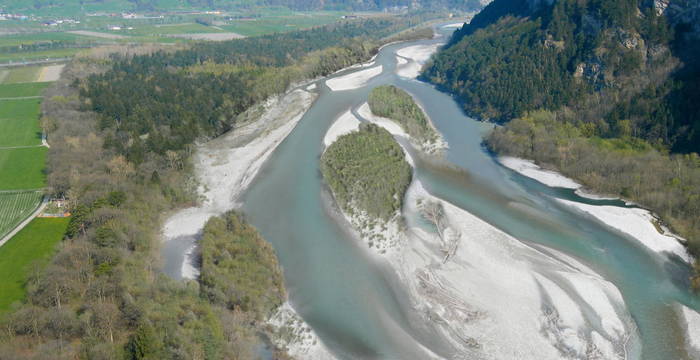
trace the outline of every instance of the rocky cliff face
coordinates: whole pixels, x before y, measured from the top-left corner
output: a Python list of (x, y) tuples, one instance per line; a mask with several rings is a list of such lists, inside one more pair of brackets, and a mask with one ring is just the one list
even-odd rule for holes
[(700, 151), (700, 110), (691, 99), (700, 97), (700, 64), (697, 60), (700, 49), (700, 0), (494, 0), (466, 26), (462, 27), (443, 50), (434, 57), (422, 77), (453, 93), (462, 101), (466, 112), (478, 118), (504, 121), (534, 109), (576, 109), (577, 118), (573, 120), (595, 130), (593, 134), (606, 137), (627, 136), (630, 123), (636, 136), (653, 143), (668, 145), (674, 151)]

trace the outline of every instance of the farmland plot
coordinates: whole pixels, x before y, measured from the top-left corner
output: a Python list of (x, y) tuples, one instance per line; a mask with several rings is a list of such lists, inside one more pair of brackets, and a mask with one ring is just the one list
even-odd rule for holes
[(17, 191), (15, 192), (0, 192), (0, 238), (10, 232), (26, 218), (33, 213), (42, 200), (43, 194), (39, 191)]
[(2, 247), (0, 247), (0, 274), (2, 274), (2, 281), (0, 281), (0, 315), (11, 307), (11, 303), (25, 299), (25, 285), (28, 275), (31, 271), (46, 264), (55, 250), (57, 245), (61, 240), (68, 224), (70, 218), (38, 218), (33, 220)]
[(30, 83), (26, 83), (4, 84), (0, 85), (0, 98), (4, 99), (20, 97), (27, 97), (40, 96), (44, 88), (45, 88), (51, 83), (47, 82), (32, 82)]
[(46, 155), (48, 149), (44, 147), (31, 147), (28, 148), (4, 149), (0, 150), (0, 190), (15, 190), (38, 189), (44, 188), (46, 183), (46, 176), (44, 172)]
[(41, 99), (21, 99), (19, 100), (0, 100), (0, 148), (18, 146), (29, 146), (41, 144), (41, 130), (39, 122), (40, 112), (40, 105)]

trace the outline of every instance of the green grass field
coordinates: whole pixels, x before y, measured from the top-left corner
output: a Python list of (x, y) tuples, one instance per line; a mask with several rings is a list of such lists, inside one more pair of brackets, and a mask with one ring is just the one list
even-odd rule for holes
[[(22, 97), (35, 96), (40, 96), (42, 92), (51, 82), (36, 82), (34, 83), (26, 83), (0, 84), (0, 98)], [(1, 108), (0, 112), (2, 112)]]
[[(0, 118), (0, 148), (5, 147), (26, 146), (41, 145), (41, 130), (38, 119), (34, 118), (14, 119)], [(10, 101), (0, 101), (0, 106), (4, 105), (4, 103)]]
[[(40, 66), (23, 66), (21, 67), (17, 67), (1, 70), (3, 71), (7, 71), (7, 75), (3, 79), (2, 83), (7, 84), (20, 83), (33, 82), (37, 80), (41, 73), (42, 67)], [(0, 57), (4, 55), (0, 55)]]
[(40, 109), (41, 98), (33, 98), (31, 99), (19, 99), (3, 100), (0, 109), (0, 119), (15, 119), (38, 118)]
[[(131, 0), (88, 1), (71, 0), (65, 1), (61, 1), (61, 6), (55, 6), (56, 1), (38, 1), (16, 0), (3, 0), (3, 7), (10, 12), (17, 12), (25, 14), (31, 14), (56, 17), (73, 17), (79, 14), (99, 12), (118, 13), (125, 11), (137, 11), (136, 1)], [(171, 11), (178, 10), (191, 10), (196, 7), (189, 6), (187, 1), (177, 0), (159, 0), (155, 3), (159, 9), (166, 9)]]
[(43, 193), (39, 191), (27, 191), (23, 192), (0, 192), (0, 239), (12, 230), (30, 215), (31, 215), (40, 203), (42, 199)]
[(73, 41), (77, 42), (89, 40), (89, 38), (80, 35), (63, 32), (39, 32), (35, 33), (0, 36), (0, 47), (5, 46), (12, 46), (27, 45), (37, 43), (53, 41)]
[(33, 148), (5, 149), (0, 150), (0, 190), (12, 190), (37, 189), (45, 187), (46, 183), (46, 177), (44, 173), (44, 167), (46, 155), (48, 149), (44, 147), (31, 147)]
[(104, 32), (122, 35), (133, 36), (151, 36), (166, 35), (181, 34), (204, 33), (219, 33), (224, 31), (216, 28), (195, 23), (185, 23), (181, 24), (146, 25), (136, 25), (133, 30), (109, 31)]
[(4, 147), (41, 145), (41, 129), (39, 123), (40, 106), (41, 98), (34, 99), (8, 100), (0, 100), (0, 148)]
[(335, 13), (312, 13), (310, 14), (302, 14), (290, 16), (269, 17), (265, 17), (253, 20), (233, 20), (230, 24), (219, 26), (223, 29), (232, 32), (247, 36), (253, 36), (279, 32), (285, 32), (333, 23), (340, 20), (340, 15)]
[(58, 49), (52, 50), (31, 52), (13, 53), (0, 53), (0, 63), (16, 62), (47, 59), (66, 58), (71, 57), (84, 49), (77, 48), (69, 48), (65, 49)]
[(25, 282), (29, 273), (34, 266), (45, 266), (54, 252), (57, 245), (63, 237), (70, 218), (37, 218), (0, 248), (0, 274), (2, 274), (2, 281), (0, 281), (0, 312), (7, 311), (12, 303), (23, 300), (25, 296)]

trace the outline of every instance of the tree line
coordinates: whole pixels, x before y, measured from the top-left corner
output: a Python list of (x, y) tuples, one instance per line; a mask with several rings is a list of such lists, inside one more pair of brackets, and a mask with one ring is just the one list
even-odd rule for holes
[[(42, 108), (42, 124), (50, 141), (47, 170), (51, 195), (66, 198), (72, 215), (66, 235), (47, 267), (34, 269), (26, 282), (27, 299), (0, 317), (0, 359), (258, 359), (259, 349), (265, 346), (263, 321), (285, 297), (281, 276), (272, 247), (238, 214), (232, 213), (208, 221), (202, 238), (201, 277), (195, 281), (175, 281), (162, 273), (159, 255), (162, 215), (179, 208), (195, 205), (198, 201), (190, 156), (195, 141), (205, 140), (230, 128), (238, 114), (255, 101), (285, 89), (291, 78), (280, 86), (272, 83), (292, 71), (296, 79), (319, 70), (320, 63), (341, 66), (348, 61), (365, 61), (385, 39), (378, 37), (406, 29), (413, 20), (375, 20), (377, 35), (368, 34), (364, 41), (350, 41), (328, 31), (337, 40), (330, 48), (320, 48), (308, 42), (304, 60), (290, 58), (285, 65), (200, 62), (177, 66), (168, 63), (182, 60), (177, 52), (106, 59), (78, 58), (66, 66), (59, 81), (46, 90)], [(268, 344), (276, 359), (287, 359), (286, 351)], [(353, 52), (352, 45), (371, 41), (363, 52)], [(271, 88), (259, 88), (264, 77), (273, 78), (264, 81)], [(304, 39), (304, 34), (296, 32), (288, 36)], [(262, 40), (271, 54), (273, 45)], [(296, 73), (300, 68), (314, 71)], [(400, 36), (417, 36), (414, 32)]]
[(412, 170), (410, 165), (406, 162), (402, 148), (388, 131), (373, 124), (361, 124), (360, 130), (340, 137), (324, 152), (321, 158), (321, 171), (325, 180), (329, 185), (338, 204), (344, 211), (352, 216), (361, 214), (357, 212), (365, 212), (372, 219), (390, 220), (401, 210), (405, 192), (410, 184), (412, 177)]
[[(486, 140), (488, 147), (497, 153), (535, 160), (539, 164), (555, 168), (598, 193), (618, 196), (653, 209), (669, 227), (687, 239), (688, 251), (698, 259), (700, 255), (700, 158), (697, 153), (683, 154), (670, 154), (664, 150), (660, 150), (645, 141), (631, 137), (620, 139), (608, 139), (585, 136), (586, 130), (558, 120), (556, 112), (536, 111), (511, 121), (503, 127), (495, 129)], [(700, 290), (700, 261), (695, 261), (694, 268), (695, 273), (691, 278), (691, 286)]]
[(386, 85), (373, 88), (369, 95), (368, 103), (373, 114), (383, 117), (389, 118), (399, 123), (404, 130), (412, 137), (421, 141), (431, 141), (435, 139), (437, 135), (429, 123), (429, 121), (423, 111), (406, 91), (392, 85)]
[[(691, 25), (674, 16), (672, 10), (660, 16), (651, 2), (639, 0), (564, 0), (539, 4), (525, 0), (495, 0), (469, 24), (457, 31), (446, 48), (436, 56), (423, 74), (423, 78), (456, 95), (466, 112), (474, 117), (505, 123), (505, 128), (495, 130), (486, 143), (497, 152), (530, 158), (557, 168), (595, 190), (628, 198), (654, 210), (678, 233), (689, 240), (689, 248), (697, 258), (700, 229), (697, 205), (700, 185), (697, 181), (697, 154), (700, 150), (700, 109), (695, 101), (700, 97), (700, 66), (696, 60), (700, 42)], [(700, 288), (700, 264), (696, 263), (695, 287)]]
[(683, 24), (672, 23), (665, 15), (658, 15), (653, 7), (641, 0), (587, 1), (564, 0), (533, 8), (524, 0), (497, 0), (492, 3), (470, 23), (455, 33), (448, 46), (436, 56), (423, 75), (426, 79), (455, 94), (467, 113), (475, 117), (502, 122), (537, 109), (557, 110), (565, 107), (581, 113), (574, 122), (585, 124), (597, 136), (611, 138), (631, 135), (672, 149), (676, 152), (700, 152), (700, 118), (697, 107), (688, 102), (698, 96), (700, 67), (694, 59), (700, 42), (686, 35), (688, 27)]
[[(237, 116), (253, 104), (284, 91), (294, 82), (328, 74), (367, 58), (376, 53), (378, 47), (391, 36), (423, 21), (423, 16), (404, 18), (387, 17), (358, 21), (348, 21), (312, 29), (216, 43), (200, 43), (188, 49), (172, 52), (161, 52), (124, 58), (114, 55), (112, 68), (78, 82), (82, 97), (91, 99), (85, 105), (85, 109), (100, 114), (100, 130), (104, 132), (106, 145), (115, 149), (130, 161), (137, 164), (143, 161), (148, 151), (163, 155), (168, 151), (183, 151), (197, 139), (217, 136), (233, 128)], [(402, 34), (402, 38), (424, 35), (420, 32)]]

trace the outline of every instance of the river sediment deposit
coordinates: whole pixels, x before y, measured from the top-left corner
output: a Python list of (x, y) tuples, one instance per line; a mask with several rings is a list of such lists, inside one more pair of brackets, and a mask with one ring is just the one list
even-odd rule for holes
[[(241, 129), (198, 147), (195, 164), (204, 200), (200, 206), (178, 212), (166, 222), (164, 254), (166, 269), (174, 277), (193, 276), (193, 270), (183, 269), (185, 255), (208, 217), (239, 206), (265, 239), (273, 244), (284, 271), (290, 304), (284, 308), (300, 316), (298, 329), (312, 329), (313, 336), (299, 336), (288, 345), (300, 359), (329, 359), (642, 359), (647, 360), (694, 359), (700, 300), (688, 291), (689, 264), (681, 257), (653, 252), (640, 238), (649, 233), (627, 233), (567, 203), (625, 208), (624, 201), (577, 196), (578, 187), (562, 188), (556, 173), (546, 172), (547, 180), (540, 182), (504, 166), (482, 148), (482, 138), (493, 127), (468, 118), (450, 96), (414, 79), (423, 65), (446, 37), (384, 46), (370, 65), (349, 68), (271, 102), (250, 117), (262, 120), (247, 122)], [(414, 173), (401, 213), (406, 225), (388, 236), (395, 239), (382, 249), (371, 248), (336, 205), (319, 171), (319, 158), (327, 146), (365, 120), (387, 128), (405, 151)], [(410, 93), (441, 136), (439, 153), (431, 155), (390, 120), (373, 117), (366, 103), (372, 87), (392, 84)], [(424, 204), (439, 204), (443, 210), (438, 222), (426, 218)], [(536, 167), (519, 162), (526, 172), (537, 171)], [(273, 321), (288, 321), (284, 313)]]

